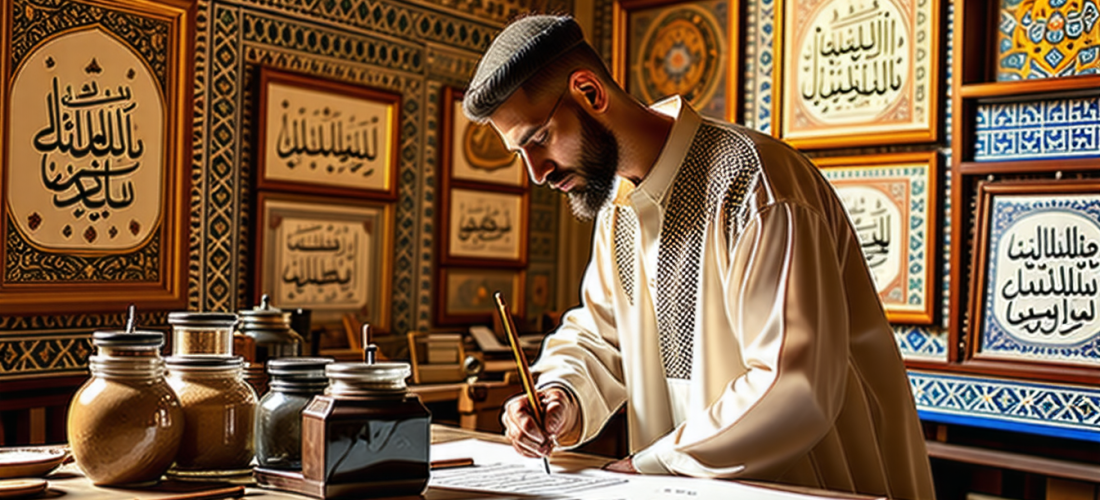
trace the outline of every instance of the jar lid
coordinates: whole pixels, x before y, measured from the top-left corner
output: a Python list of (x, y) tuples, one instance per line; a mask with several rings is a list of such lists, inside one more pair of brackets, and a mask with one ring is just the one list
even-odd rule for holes
[(273, 376), (282, 377), (309, 378), (326, 379), (325, 366), (335, 361), (331, 358), (301, 357), (285, 357), (281, 358), (270, 359), (267, 363), (267, 372)]
[(251, 329), (278, 328), (283, 329), (289, 328), (291, 313), (283, 311), (271, 305), (270, 306), (269, 295), (263, 294), (259, 305), (250, 310), (242, 310), (239, 314), (242, 323), (241, 328), (246, 330)]
[(110, 347), (131, 347), (139, 349), (157, 349), (163, 345), (164, 341), (164, 334), (158, 331), (140, 330), (128, 332), (121, 330), (107, 330), (93, 332), (93, 342), (95, 346)]
[(331, 381), (330, 390), (333, 395), (356, 395), (375, 392), (404, 392), (406, 388), (405, 379), (411, 375), (411, 369), (409, 363), (395, 362), (381, 362), (373, 364), (357, 363), (333, 363), (326, 365), (325, 370), (326, 375)]
[(237, 323), (238, 319), (238, 315), (234, 313), (212, 312), (199, 312), (185, 311), (183, 312), (170, 312), (168, 316), (168, 323), (174, 326), (197, 327), (231, 327)]
[(169, 369), (198, 370), (224, 370), (241, 368), (243, 365), (243, 357), (239, 356), (209, 355), (185, 355), (181, 356), (168, 356), (164, 360)]

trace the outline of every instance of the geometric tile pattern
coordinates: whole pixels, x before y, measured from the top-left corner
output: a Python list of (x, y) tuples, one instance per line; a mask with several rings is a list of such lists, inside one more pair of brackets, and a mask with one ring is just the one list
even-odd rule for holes
[(1058, 385), (914, 371), (909, 371), (909, 379), (918, 410), (924, 420), (971, 425), (1100, 442), (1100, 389), (1093, 386)]
[(774, 49), (775, 45), (775, 30), (776, 0), (750, 0), (750, 8), (754, 13), (756, 22), (753, 40), (755, 44), (754, 51), (756, 55), (753, 59), (756, 66), (753, 72), (755, 97), (745, 102), (750, 106), (755, 106), (755, 123), (751, 125), (758, 131), (770, 134), (772, 130), (772, 114), (777, 111), (773, 99), (774, 75), (775, 62), (777, 56)]
[(929, 328), (910, 325), (892, 325), (895, 339), (904, 358), (910, 360), (946, 361), (947, 355), (948, 336), (944, 330), (937, 328)]
[(1081, 97), (994, 104), (978, 104), (976, 113), (974, 157), (975, 161), (990, 161), (1100, 157), (1100, 96)]
[(1001, 0), (997, 39), (998, 81), (1047, 78), (1097, 74), (1100, 67), (1100, 11), (1096, 0), (1029, 2), (1017, 0)]
[(95, 352), (89, 333), (80, 335), (64, 335), (8, 336), (0, 337), (0, 377), (15, 374), (22, 376), (30, 376), (46, 373), (52, 374), (70, 372), (76, 374), (86, 372), (89, 357)]

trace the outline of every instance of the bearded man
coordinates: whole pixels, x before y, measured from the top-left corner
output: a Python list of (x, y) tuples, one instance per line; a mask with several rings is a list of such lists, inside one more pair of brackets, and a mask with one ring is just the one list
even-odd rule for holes
[(471, 120), (490, 123), (510, 149), (521, 152), (533, 182), (566, 192), (576, 216), (596, 219), (592, 257), (582, 284), (582, 305), (565, 314), (562, 326), (547, 337), (534, 371), (546, 412), (544, 428), (536, 424), (524, 397), (507, 402), (502, 420), (515, 449), (528, 457), (546, 456), (555, 446), (574, 447), (594, 437), (619, 407), (625, 404), (632, 455), (611, 465), (615, 471), (725, 478), (744, 478), (907, 499), (934, 497), (928, 459), (904, 367), (849, 219), (832, 189), (809, 160), (780, 141), (748, 129), (702, 118), (677, 96), (646, 108), (618, 86), (570, 17), (530, 16), (510, 24), (488, 48), (465, 95), (464, 111)]

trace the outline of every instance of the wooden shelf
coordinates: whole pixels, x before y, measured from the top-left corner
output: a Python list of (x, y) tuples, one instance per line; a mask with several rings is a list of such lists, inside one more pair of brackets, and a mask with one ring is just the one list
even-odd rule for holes
[(1031, 173), (1052, 173), (1060, 171), (1065, 172), (1094, 171), (1100, 168), (1100, 158), (1072, 158), (1074, 159), (1054, 160), (1049, 159), (1010, 161), (984, 162), (963, 161), (959, 165), (959, 172), (966, 175), (1012, 174)]
[(959, 97), (966, 99), (984, 99), (1003, 98), (1014, 101), (1046, 96), (1055, 96), (1079, 93), (1083, 95), (1095, 95), (1100, 92), (1100, 75), (1086, 75), (1073, 77), (997, 82), (987, 82), (966, 84), (959, 86)]
[(1067, 479), (1096, 483), (1100, 478), (1100, 465), (1089, 464), (1002, 451), (931, 441), (926, 441), (926, 448), (930, 457), (979, 465), (1016, 470)]

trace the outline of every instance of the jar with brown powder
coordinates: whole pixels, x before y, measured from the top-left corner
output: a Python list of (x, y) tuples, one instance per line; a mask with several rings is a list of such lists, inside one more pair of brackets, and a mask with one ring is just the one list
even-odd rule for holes
[(68, 413), (67, 431), (72, 452), (77, 464), (88, 478), (97, 485), (130, 485), (156, 483), (172, 462), (180, 445), (185, 425), (180, 401), (164, 378), (164, 361), (158, 353), (164, 341), (163, 334), (155, 331), (98, 331), (92, 335), (98, 353), (90, 358), (91, 377), (75, 394)]
[(242, 357), (208, 356), (191, 355), (166, 358), (169, 383), (178, 395), (182, 405), (185, 422), (184, 434), (176, 458), (176, 462), (168, 475), (181, 479), (215, 479), (250, 473), (250, 466), (254, 453), (254, 418), (257, 402), (256, 393), (242, 378)]

